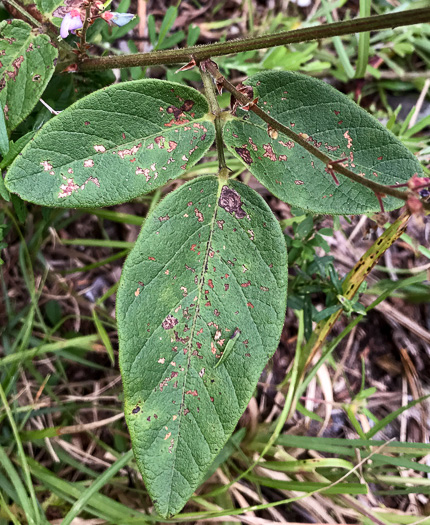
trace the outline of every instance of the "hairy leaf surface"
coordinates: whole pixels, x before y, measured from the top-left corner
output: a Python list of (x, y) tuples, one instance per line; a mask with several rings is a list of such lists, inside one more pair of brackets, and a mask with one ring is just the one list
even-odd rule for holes
[(10, 133), (31, 111), (38, 101), (54, 71), (58, 54), (57, 50), (52, 44), (48, 36), (32, 32), (31, 27), (23, 21), (17, 20), (7, 20), (0, 23), (0, 102), (3, 108), (7, 128)]
[(38, 8), (41, 12), (42, 13), (50, 18), (52, 18), (52, 14), (57, 8), (63, 4), (64, 4), (64, 0), (36, 0), (36, 4)]
[(165, 184), (168, 180), (176, 178), (201, 158), (213, 142), (214, 128), (205, 98), (195, 90), (178, 84), (157, 80), (143, 80), (118, 84), (101, 90), (78, 101), (46, 124), (11, 166), (5, 182), (9, 190), (19, 194), (23, 199), (48, 206), (69, 207), (105, 206), (127, 201)]
[[(279, 226), (268, 206), (256, 192), (235, 181), (222, 182), (213, 177), (202, 177), (183, 186), (169, 195), (147, 219), (137, 241), (124, 266), (117, 298), (117, 313), (120, 342), (120, 361), (125, 393), (125, 412), (137, 460), (150, 494), (160, 514), (165, 517), (180, 511), (227, 440), (245, 409), (267, 360), (276, 349), (284, 320), (287, 288), (286, 246)], [(221, 356), (227, 348), (226, 357), (220, 362)]]
[[(405, 182), (415, 173), (423, 175), (418, 161), (398, 139), (375, 119), (344, 95), (322, 81), (299, 74), (288, 72), (265, 72), (252, 77), (246, 82), (254, 88), (254, 96), (259, 96), (258, 105), (271, 116), (296, 133), (306, 134), (309, 142), (334, 160), (347, 158), (343, 165), (360, 175), (385, 185), (392, 185)], [(275, 195), (286, 202), (313, 212), (340, 214), (355, 214), (379, 211), (379, 203), (373, 192), (341, 175), (337, 175), (341, 185), (337, 186), (323, 163), (298, 144), (280, 133), (276, 139), (269, 136), (267, 124), (250, 111), (247, 120), (237, 119), (227, 122), (224, 128), (224, 141), (231, 151), (246, 164), (251, 173)], [(384, 201), (386, 209), (395, 209), (404, 203), (388, 196)], [(238, 115), (244, 114), (239, 108)]]

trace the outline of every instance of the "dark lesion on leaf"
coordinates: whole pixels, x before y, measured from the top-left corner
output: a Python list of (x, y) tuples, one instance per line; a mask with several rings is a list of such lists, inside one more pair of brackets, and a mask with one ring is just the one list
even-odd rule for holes
[(175, 106), (171, 105), (167, 107), (166, 112), (174, 115), (175, 119), (177, 119), (182, 116), (183, 116), (184, 112), (189, 112), (192, 108), (194, 105), (194, 101), (190, 100), (185, 100), (181, 107), (179, 108)]
[(226, 210), (227, 212), (231, 214), (235, 213), (236, 218), (239, 219), (246, 217), (246, 212), (242, 208), (243, 202), (242, 204), (241, 198), (238, 192), (231, 188), (227, 186), (223, 186), (219, 200), (219, 206)]
[(249, 150), (248, 150), (246, 146), (242, 147), (235, 147), (235, 150), (237, 153), (242, 159), (246, 164), (251, 165), (253, 161)]
[(178, 319), (173, 316), (170, 313), (164, 320), (162, 323), (162, 325), (163, 329), (167, 330), (171, 329), (178, 324)]
[(136, 414), (140, 412), (140, 410), (141, 410), (139, 405), (136, 405), (134, 409), (133, 407), (132, 414)]

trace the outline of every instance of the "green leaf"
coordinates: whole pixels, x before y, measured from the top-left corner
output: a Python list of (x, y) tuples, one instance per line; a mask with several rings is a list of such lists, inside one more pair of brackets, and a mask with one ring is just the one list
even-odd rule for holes
[[(279, 225), (263, 199), (254, 191), (235, 181), (222, 182), (210, 175), (192, 181), (167, 196), (146, 220), (135, 246), (125, 263), (117, 297), (117, 314), (120, 343), (120, 361), (125, 393), (125, 412), (137, 461), (149, 492), (161, 516), (168, 517), (180, 511), (231, 434), (252, 395), (263, 368), (277, 347), (285, 315), (287, 282), (286, 247)], [(215, 368), (224, 351), (239, 330), (239, 336), (221, 366)]]
[(0, 154), (4, 157), (6, 156), (9, 150), (9, 140), (6, 125), (5, 118), (3, 110), (1, 103), (0, 104)]
[(156, 80), (144, 80), (133, 82), (126, 82), (103, 89), (78, 101), (46, 124), (11, 166), (5, 182), (9, 190), (19, 194), (23, 199), (46, 206), (73, 207), (103, 206), (124, 202), (150, 191), (181, 175), (199, 160), (212, 144), (214, 137), (214, 128), (205, 98), (195, 90), (179, 84)]
[(36, 0), (36, 5), (40, 12), (46, 16), (47, 16), (52, 19), (52, 14), (57, 8), (63, 4), (64, 4), (64, 0)]
[[(422, 177), (422, 170), (418, 161), (399, 140), (372, 117), (348, 98), (320, 80), (289, 72), (263, 72), (252, 77), (246, 82), (254, 87), (254, 96), (259, 96), (258, 105), (282, 124), (291, 128), (294, 132), (308, 135), (308, 141), (334, 160), (348, 157), (344, 165), (356, 173), (381, 184), (390, 185), (407, 182), (414, 173)], [(357, 214), (380, 211), (379, 202), (372, 191), (338, 174), (340, 185), (336, 186), (330, 174), (325, 171), (326, 165), (296, 143), (280, 133), (276, 140), (268, 135), (267, 124), (250, 111), (248, 120), (236, 118), (227, 122), (224, 128), (224, 141), (233, 154), (242, 160), (254, 176), (277, 197), (290, 204), (313, 212), (331, 214)], [(399, 208), (404, 202), (387, 196), (384, 200), (385, 210)], [(244, 113), (238, 108), (238, 114)]]
[(34, 32), (28, 24), (19, 20), (7, 20), (0, 23), (0, 102), (3, 109), (7, 128), (10, 133), (31, 111), (38, 101), (54, 71), (58, 52), (51, 42), (48, 36)]

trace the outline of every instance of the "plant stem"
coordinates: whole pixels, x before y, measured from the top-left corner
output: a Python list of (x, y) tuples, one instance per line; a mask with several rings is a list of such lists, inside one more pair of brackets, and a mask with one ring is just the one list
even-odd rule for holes
[(174, 50), (168, 50), (122, 56), (116, 56), (85, 59), (79, 66), (79, 70), (101, 70), (139, 66), (148, 66), (160, 64), (165, 65), (189, 62), (191, 56), (194, 56), (197, 62), (212, 57), (290, 44), (322, 39), (331, 37), (410, 25), (430, 22), (430, 7), (383, 15), (361, 18), (306, 28), (229, 41)]
[[(411, 192), (398, 190), (375, 182), (369, 179), (364, 178), (345, 167), (334, 159), (326, 155), (307, 141), (307, 136), (303, 134), (297, 134), (270, 116), (257, 105), (252, 103), (252, 99), (237, 90), (234, 85), (227, 80), (220, 72), (215, 62), (209, 60), (205, 62), (207, 71), (214, 77), (216, 81), (224, 87), (228, 91), (243, 105), (249, 104), (249, 110), (253, 112), (274, 129), (284, 134), (288, 137), (296, 142), (314, 156), (326, 164), (327, 167), (368, 188), (376, 194), (381, 196), (388, 195), (404, 201), (408, 200)], [(430, 211), (430, 203), (423, 202), (423, 206), (425, 210)]]
[(5, 4), (9, 4), (12, 8), (16, 9), (19, 13), (36, 27), (41, 29), (42, 25), (42, 23), (35, 19), (32, 15), (28, 13), (26, 9), (13, 0), (4, 0)]
[(85, 56), (86, 40), (86, 33), (89, 26), (90, 19), (91, 13), (92, 2), (90, 1), (86, 7), (85, 18), (81, 32), (80, 37), (80, 46), (79, 48), (81, 53), (79, 57), (80, 60), (83, 60)]
[(221, 117), (222, 111), (218, 103), (214, 84), (211, 75), (207, 72), (199, 64), (199, 68), (205, 91), (205, 94), (208, 101), (211, 112), (215, 117), (214, 122), (216, 134), (216, 146), (220, 172), (223, 168), (227, 169), (224, 153), (224, 146), (222, 132), (222, 126)]

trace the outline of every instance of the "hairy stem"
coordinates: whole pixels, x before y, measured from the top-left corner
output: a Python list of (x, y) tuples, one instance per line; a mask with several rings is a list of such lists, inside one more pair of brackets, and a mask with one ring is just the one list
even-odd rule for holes
[[(269, 115), (264, 111), (247, 96), (236, 89), (234, 85), (225, 78), (220, 72), (215, 62), (208, 60), (205, 63), (206, 69), (215, 79), (220, 84), (228, 91), (243, 105), (249, 104), (249, 110), (253, 112), (274, 129), (282, 133), (297, 143), (318, 159), (325, 163), (328, 168), (370, 189), (378, 195), (382, 196), (389, 195), (404, 201), (407, 201), (410, 194), (408, 191), (403, 191), (380, 184), (368, 179), (364, 178), (345, 167), (342, 164), (326, 155), (306, 140), (307, 136), (293, 132), (291, 129), (285, 126)], [(423, 202), (424, 209), (430, 211), (430, 203)]]
[(9, 4), (12, 8), (16, 9), (23, 17), (25, 19), (36, 27), (40, 29), (42, 25), (40, 21), (36, 20), (26, 9), (13, 0), (4, 0), (4, 4)]
[(85, 54), (86, 42), (86, 35), (89, 25), (91, 13), (92, 2), (90, 1), (86, 7), (85, 18), (82, 29), (81, 28), (80, 41), (80, 53), (81, 51), (80, 60), (84, 59)]
[[(306, 28), (229, 41), (174, 50), (157, 51), (148, 53), (85, 59), (79, 65), (79, 70), (101, 70), (139, 66), (148, 66), (160, 64), (165, 65), (188, 62), (193, 55), (197, 62), (208, 58), (246, 51), (273, 47), (281, 45), (304, 42), (348, 34), (365, 32), (429, 22), (430, 18), (430, 7), (383, 15), (361, 18)], [(62, 67), (68, 64), (62, 63)]]
[(224, 153), (224, 146), (222, 134), (221, 110), (218, 103), (214, 83), (210, 74), (199, 65), (200, 72), (204, 87), (206, 97), (208, 101), (211, 112), (215, 117), (214, 123), (216, 132), (216, 146), (220, 171), (227, 168)]

